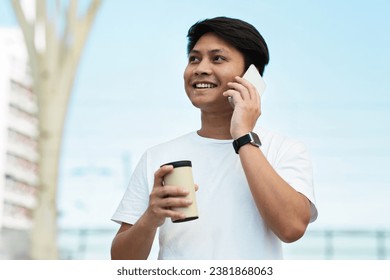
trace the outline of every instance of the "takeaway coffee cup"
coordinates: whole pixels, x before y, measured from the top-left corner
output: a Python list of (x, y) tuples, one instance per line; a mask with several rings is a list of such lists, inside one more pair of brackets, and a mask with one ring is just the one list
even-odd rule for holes
[(183, 161), (178, 161), (167, 163), (161, 166), (171, 165), (175, 168), (171, 172), (164, 177), (164, 185), (180, 186), (188, 190), (189, 194), (185, 197), (193, 202), (193, 203), (187, 207), (178, 207), (172, 209), (178, 211), (179, 211), (185, 214), (187, 216), (183, 219), (175, 220), (172, 219), (172, 222), (176, 223), (189, 221), (194, 220), (198, 218), (198, 214), (195, 194), (195, 190), (193, 177), (192, 172), (192, 165), (191, 161), (185, 160), (181, 160)]

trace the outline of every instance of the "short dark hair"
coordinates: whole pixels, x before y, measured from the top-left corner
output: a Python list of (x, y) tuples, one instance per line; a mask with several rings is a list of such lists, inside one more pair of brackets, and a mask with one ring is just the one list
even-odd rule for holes
[(255, 65), (261, 75), (263, 75), (264, 69), (269, 61), (269, 53), (267, 45), (264, 39), (257, 29), (252, 25), (244, 21), (237, 19), (225, 17), (215, 17), (215, 18), (199, 21), (190, 28), (187, 35), (188, 39), (187, 54), (189, 54), (199, 39), (205, 34), (211, 31), (232, 45), (244, 55), (245, 63), (245, 70), (252, 64)]

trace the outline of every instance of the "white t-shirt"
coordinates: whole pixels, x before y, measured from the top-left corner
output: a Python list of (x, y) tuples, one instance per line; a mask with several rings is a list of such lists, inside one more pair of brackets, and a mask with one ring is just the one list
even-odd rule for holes
[[(155, 171), (163, 164), (180, 160), (191, 160), (194, 180), (199, 187), (196, 196), (199, 215), (199, 219), (182, 223), (172, 223), (170, 219), (166, 219), (165, 223), (159, 228), (159, 259), (282, 259), (282, 244), (278, 237), (267, 227), (258, 211), (250, 191), (239, 157), (234, 151), (231, 140), (220, 140), (201, 137), (195, 131), (181, 137), (154, 147), (145, 152), (132, 175), (128, 188), (113, 217), (113, 221), (134, 224), (142, 215), (148, 207), (149, 195), (152, 190)], [(312, 167), (305, 147), (299, 142), (293, 141), (264, 129), (257, 130), (262, 143), (261, 150), (275, 170), (282, 178), (299, 192), (305, 195), (311, 202), (311, 222), (315, 220), (317, 216), (312, 178)]]

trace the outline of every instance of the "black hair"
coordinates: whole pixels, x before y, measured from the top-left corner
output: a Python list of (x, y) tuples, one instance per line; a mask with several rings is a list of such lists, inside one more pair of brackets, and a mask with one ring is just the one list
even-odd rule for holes
[(188, 39), (187, 54), (189, 54), (199, 39), (205, 34), (211, 31), (232, 45), (243, 54), (245, 61), (245, 70), (252, 64), (255, 65), (261, 75), (263, 75), (264, 69), (269, 61), (269, 54), (267, 45), (263, 37), (254, 26), (244, 21), (237, 19), (225, 17), (215, 17), (215, 18), (203, 20), (196, 23), (190, 28), (187, 35)]

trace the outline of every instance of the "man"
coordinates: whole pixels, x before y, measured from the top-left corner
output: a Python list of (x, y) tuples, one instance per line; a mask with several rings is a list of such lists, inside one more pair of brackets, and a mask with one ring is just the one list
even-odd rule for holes
[[(241, 77), (250, 64), (254, 64), (262, 75), (269, 58), (268, 49), (264, 39), (252, 25), (237, 19), (219, 17), (198, 22), (190, 28), (188, 35), (188, 64), (184, 72), (185, 91), (192, 104), (201, 110), (201, 129), (152, 148), (145, 152), (132, 176), (129, 186), (112, 220), (122, 224), (112, 244), (111, 254), (113, 259), (147, 259), (158, 229), (160, 247), (159, 259), (282, 259), (281, 243), (297, 241), (304, 233), (308, 224), (316, 219), (317, 213), (315, 205), (311, 165), (303, 145), (262, 128), (257, 128), (256, 124), (261, 114), (259, 93), (251, 83)], [(184, 218), (181, 213), (171, 208), (188, 206), (193, 202), (186, 199), (187, 192), (179, 186), (163, 185), (163, 177), (173, 170), (172, 166), (159, 166), (178, 160), (192, 160), (194, 181), (200, 186), (196, 194), (200, 219), (183, 223), (172, 223), (170, 218), (177, 219)], [(247, 143), (250, 136), (259, 136), (261, 142)], [(232, 98), (234, 109), (228, 101), (228, 97)]]

